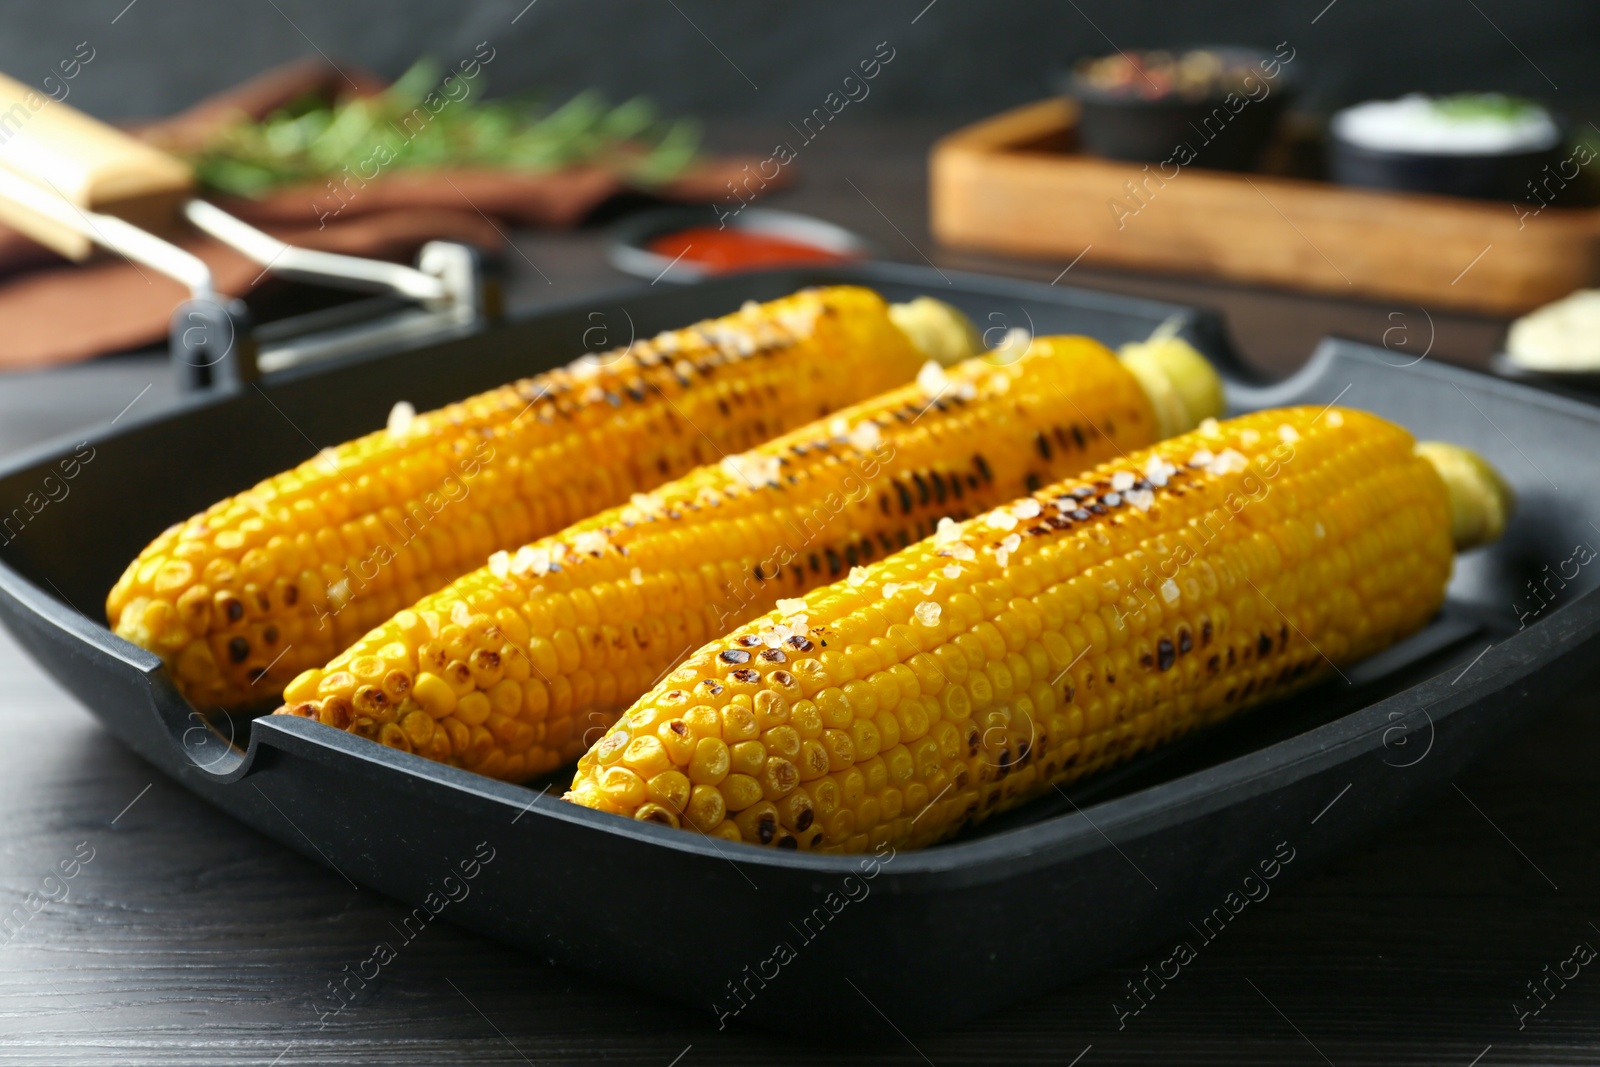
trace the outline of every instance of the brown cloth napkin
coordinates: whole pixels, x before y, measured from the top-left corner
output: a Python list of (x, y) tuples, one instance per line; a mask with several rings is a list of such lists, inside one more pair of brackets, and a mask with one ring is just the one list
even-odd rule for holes
[[(427, 240), (454, 240), (492, 251), (502, 247), (504, 225), (564, 227), (576, 225), (605, 201), (629, 189), (619, 177), (601, 168), (583, 166), (545, 173), (478, 170), (398, 170), (373, 180), (340, 208), (325, 187), (284, 188), (257, 200), (215, 196), (216, 205), (289, 243), (308, 248), (406, 262)], [(14, 230), (0, 225), (0, 369), (24, 369), (69, 362), (155, 343), (165, 337), (171, 312), (188, 294), (183, 287), (155, 272), (107, 254), (80, 265), (70, 263)], [(383, 80), (347, 65), (341, 73), (319, 59), (275, 69), (170, 118), (138, 127), (131, 132), (170, 152), (194, 148), (242, 113), (258, 119), (309, 93), (336, 95), (351, 91), (346, 73), (362, 94), (382, 90)], [(192, 231), (175, 241), (211, 266), (219, 292), (242, 298), (271, 276), (232, 249)], [(650, 195), (679, 202), (719, 201), (751, 160), (723, 157), (704, 161), (669, 184), (649, 190)]]

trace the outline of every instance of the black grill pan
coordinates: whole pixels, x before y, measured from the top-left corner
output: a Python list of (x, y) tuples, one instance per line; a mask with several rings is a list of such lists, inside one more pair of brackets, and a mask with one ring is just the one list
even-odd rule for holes
[[(469, 892), (445, 906), (443, 917), (559, 963), (627, 982), (722, 1020), (829, 1035), (887, 1037), (950, 1025), (1137, 954), (1195, 939), (1268, 870), (1279, 885), (1309, 871), (1420, 802), (1577, 679), (1596, 654), (1600, 611), (1591, 564), (1535, 602), (1526, 582), (1572, 571), (1576, 547), (1600, 544), (1600, 409), (1431, 361), (1399, 368), (1384, 350), (1329, 340), (1291, 381), (1264, 385), (1231, 357), (1217, 319), (1207, 313), (1098, 293), (904, 267), (871, 266), (751, 275), (585, 302), (407, 349), (377, 351), (291, 372), (139, 422), (49, 446), (0, 466), (0, 502), (22, 501), (82, 442), (94, 450), (65, 499), (48, 505), (0, 549), (0, 616), (24, 646), (120, 738), (163, 771), (249, 825), (357, 881), (417, 907), (438, 906), (448, 876), (479, 860)], [(155, 658), (107, 631), (100, 605), (120, 570), (159, 529), (330, 444), (379, 427), (396, 399), (425, 408), (568, 359), (600, 340), (615, 344), (811, 283), (868, 283), (896, 300), (927, 291), (964, 307), (983, 327), (1090, 333), (1112, 344), (1141, 337), (1172, 316), (1229, 377), (1233, 407), (1338, 402), (1379, 412), (1423, 435), (1467, 443), (1487, 454), (1517, 487), (1522, 509), (1501, 543), (1460, 558), (1444, 612), (1424, 633), (1325, 687), (1245, 716), (1007, 816), (947, 845), (862, 860), (741, 847), (564, 805), (552, 793), (480, 779), (295, 717), (211, 727), (180, 697)]]

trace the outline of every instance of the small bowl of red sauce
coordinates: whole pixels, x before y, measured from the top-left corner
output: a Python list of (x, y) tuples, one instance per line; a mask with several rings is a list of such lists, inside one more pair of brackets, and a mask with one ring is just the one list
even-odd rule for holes
[(719, 222), (714, 210), (671, 209), (630, 219), (617, 228), (608, 251), (609, 262), (619, 270), (653, 281), (691, 282), (712, 276), (745, 271), (840, 264), (868, 258), (875, 250), (871, 244), (855, 233), (815, 217), (776, 209), (748, 208)]

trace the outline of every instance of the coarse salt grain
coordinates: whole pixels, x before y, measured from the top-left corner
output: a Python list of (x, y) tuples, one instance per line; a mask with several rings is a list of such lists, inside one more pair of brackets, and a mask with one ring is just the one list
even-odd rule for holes
[(849, 443), (857, 449), (864, 450), (871, 448), (881, 440), (882, 436), (880, 427), (874, 422), (867, 420), (858, 424), (849, 431)]
[(805, 600), (798, 598), (784, 598), (777, 601), (776, 607), (779, 612), (785, 615), (790, 615), (804, 610), (806, 606)]
[(1245, 429), (1240, 432), (1239, 439), (1240, 443), (1246, 447), (1253, 447), (1260, 441), (1260, 433), (1253, 429)]
[(1155, 501), (1154, 493), (1149, 490), (1134, 490), (1125, 494), (1125, 500), (1142, 512), (1147, 511), (1152, 507)]
[(392, 407), (387, 419), (386, 428), (390, 435), (396, 437), (405, 437), (411, 429), (416, 417), (416, 411), (413, 405), (403, 400), (395, 403)]
[(989, 513), (985, 517), (985, 524), (992, 528), (1003, 530), (1013, 529), (1018, 523), (1017, 518), (1008, 511), (1002, 508)]
[(1136, 479), (1132, 472), (1118, 471), (1111, 476), (1111, 488), (1117, 492), (1126, 492), (1134, 486)]
[(948, 517), (943, 517), (937, 523), (935, 535), (935, 543), (941, 545), (947, 544), (958, 541), (961, 536), (961, 529), (955, 521)]
[(1220, 430), (1220, 425), (1217, 419), (1213, 417), (1207, 417), (1201, 421), (1198, 427), (1198, 432), (1207, 437), (1214, 437), (1218, 435)]
[(1148, 458), (1144, 473), (1147, 480), (1157, 487), (1164, 487), (1172, 474), (1176, 472), (1176, 468), (1164, 460), (1161, 456), (1153, 454)]
[(959, 577), (964, 572), (962, 567), (957, 564), (950, 564), (943, 568), (942, 573), (945, 578), (953, 580)]
[(1162, 584), (1160, 588), (1163, 599), (1169, 604), (1178, 600), (1180, 595), (1179, 588), (1175, 580), (1168, 578)]
[(866, 568), (859, 566), (855, 566), (850, 571), (847, 577), (847, 583), (853, 587), (859, 587), (867, 582), (868, 574)]
[(1021, 544), (1021, 536), (1014, 533), (1008, 536), (1001, 541), (1001, 549), (1008, 553), (1012, 553), (1018, 550)]
[(1218, 454), (1208, 468), (1209, 472), (1215, 475), (1225, 475), (1245, 470), (1249, 465), (1248, 459), (1241, 453), (1229, 447)]
[(1195, 451), (1190, 458), (1188, 462), (1190, 466), (1197, 467), (1206, 467), (1214, 460), (1215, 456), (1209, 449), (1202, 448)]
[(499, 579), (505, 579), (509, 574), (511, 562), (511, 556), (505, 551), (497, 551), (488, 558), (488, 567), (493, 576)]
[(597, 530), (580, 532), (573, 539), (573, 551), (584, 554), (601, 554), (610, 544), (609, 539), (605, 533)]
[(753, 487), (776, 484), (779, 480), (780, 459), (775, 456), (764, 456), (754, 452), (725, 456), (720, 467), (727, 473), (743, 480)]
[(931, 600), (919, 603), (914, 609), (914, 615), (918, 622), (927, 627), (937, 626), (942, 612), (941, 606)]
[(891, 598), (898, 594), (901, 588), (899, 583), (890, 582), (884, 584), (882, 588), (882, 596), (886, 599)]
[(929, 360), (920, 369), (915, 382), (927, 395), (935, 397), (948, 387), (949, 380), (944, 368), (937, 361)]
[(1016, 504), (1012, 509), (1012, 513), (1020, 519), (1028, 519), (1038, 517), (1042, 510), (1038, 501), (1028, 497)]
[(976, 553), (972, 547), (963, 542), (958, 542), (950, 548), (950, 554), (954, 559), (968, 561), (975, 559)]

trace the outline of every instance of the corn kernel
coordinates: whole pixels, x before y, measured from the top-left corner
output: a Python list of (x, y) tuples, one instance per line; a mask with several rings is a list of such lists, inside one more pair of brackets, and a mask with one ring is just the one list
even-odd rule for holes
[(729, 747), (731, 769), (734, 773), (752, 776), (758, 775), (768, 756), (766, 748), (759, 741), (747, 741), (735, 744)]
[(762, 786), (755, 778), (741, 774), (730, 774), (717, 786), (729, 811), (736, 812), (743, 811), (761, 800), (763, 795)]
[(684, 811), (684, 817), (691, 826), (704, 832), (711, 827), (715, 827), (721, 823), (726, 814), (726, 805), (720, 792), (711, 785), (700, 784), (693, 786), (689, 801)]
[(636, 806), (643, 803), (648, 795), (648, 791), (645, 781), (633, 771), (623, 766), (613, 766), (606, 769), (601, 776), (598, 783), (601, 794), (607, 802), (620, 807)]
[(301, 673), (285, 688), (283, 696), (286, 704), (296, 704), (311, 700), (317, 695), (319, 683), (324, 672), (319, 669), (310, 669)]
[(673, 764), (679, 766), (689, 766), (697, 746), (693, 731), (683, 719), (676, 718), (660, 723), (656, 729), (656, 734), (665, 748)]
[(800, 779), (798, 770), (793, 763), (780, 757), (766, 759), (757, 775), (765, 797), (771, 801), (788, 795), (798, 786)]
[(784, 725), (770, 728), (761, 735), (760, 742), (769, 754), (782, 757), (792, 761), (799, 756), (801, 741), (799, 734), (793, 727)]
[(683, 811), (688, 802), (691, 792), (691, 783), (683, 773), (675, 770), (668, 770), (651, 777), (647, 783), (649, 797), (654, 802), (670, 808), (675, 812)]
[(642, 735), (634, 738), (625, 749), (622, 758), (627, 765), (642, 776), (647, 778), (666, 770), (671, 766), (671, 760), (660, 740), (652, 735)]
[(677, 829), (680, 825), (677, 813), (662, 804), (651, 802), (642, 804), (634, 814), (634, 818), (640, 821), (654, 822)]
[(801, 742), (799, 753), (794, 761), (800, 772), (801, 780), (809, 782), (826, 774), (832, 766), (830, 758), (825, 747), (814, 739)]
[(433, 720), (426, 711), (416, 710), (404, 715), (399, 724), (414, 747), (420, 748), (431, 740), (434, 732)]
[(760, 802), (739, 812), (733, 819), (745, 841), (758, 844), (772, 844), (778, 835), (780, 826), (777, 808), (771, 802)]
[(489, 702), (494, 712), (504, 715), (516, 715), (521, 709), (523, 697), (523, 689), (521, 685), (509, 679), (505, 679), (493, 684), (488, 691)]
[(759, 730), (757, 722), (751, 710), (738, 704), (731, 704), (721, 710), (722, 739), (730, 743), (750, 740), (758, 736)]
[(407, 733), (396, 724), (390, 723), (383, 726), (378, 735), (378, 739), (383, 745), (408, 752), (412, 751), (412, 745)]
[(689, 767), (689, 777), (698, 785), (717, 785), (727, 776), (731, 768), (731, 755), (728, 746), (719, 738), (702, 738), (696, 745)]
[(855, 761), (855, 745), (849, 733), (841, 730), (829, 729), (822, 732), (821, 743), (826, 752), (831, 766), (836, 769), (848, 768)]

